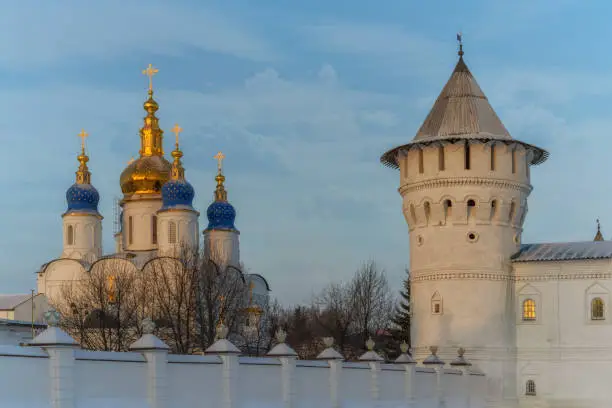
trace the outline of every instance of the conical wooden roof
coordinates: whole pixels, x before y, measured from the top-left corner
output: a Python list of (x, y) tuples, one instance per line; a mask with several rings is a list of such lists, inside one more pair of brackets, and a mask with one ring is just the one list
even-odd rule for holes
[(516, 143), (521, 145), (532, 153), (530, 163), (534, 165), (539, 164), (546, 160), (549, 152), (530, 144), (513, 139), (495, 112), (472, 74), (463, 59), (463, 50), (459, 51), (459, 59), (450, 77), (414, 138), (406, 144), (393, 148), (382, 155), (381, 161), (384, 165), (394, 168), (398, 168), (398, 155), (412, 148), (417, 148), (434, 143), (452, 143), (472, 141), (476, 143), (488, 143), (493, 141), (507, 144)]
[(433, 138), (444, 138), (452, 136), (480, 138), (511, 139), (510, 135), (493, 109), (461, 56), (450, 77), (418, 132), (414, 140), (419, 140)]

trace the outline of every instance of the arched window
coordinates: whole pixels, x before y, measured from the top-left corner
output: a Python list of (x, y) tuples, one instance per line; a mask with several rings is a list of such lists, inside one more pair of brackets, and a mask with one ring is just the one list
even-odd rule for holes
[(446, 219), (452, 216), (452, 201), (448, 199), (444, 201), (444, 207), (445, 219)]
[(526, 388), (525, 395), (530, 396), (535, 396), (536, 394), (536, 386), (534, 381), (530, 379), (531, 380), (527, 380), (526, 384)]
[(523, 301), (522, 312), (522, 320), (525, 321), (535, 321), (536, 319), (536, 304), (534, 300), (532, 299), (527, 299)]
[(134, 217), (130, 216), (128, 218), (128, 243), (131, 244), (133, 243), (133, 218)]
[(429, 224), (430, 217), (431, 211), (430, 204), (429, 202), (425, 202), (424, 205), (424, 210), (427, 224)]
[(439, 146), (438, 151), (439, 165), (439, 169), (440, 171), (444, 171), (445, 169), (445, 157), (444, 146)]
[(509, 217), (508, 222), (511, 223), (514, 221), (516, 209), (516, 205), (514, 201), (512, 201), (510, 206)]
[(74, 245), (74, 228), (72, 225), (68, 225), (67, 227), (66, 234), (66, 244), (69, 245)]
[(474, 200), (472, 199), (471, 199), (467, 201), (467, 214), (468, 218), (472, 217), (474, 214), (475, 207), (476, 205)]
[(175, 244), (177, 241), (177, 227), (175, 222), (171, 220), (168, 224), (168, 242), (171, 244)]
[(591, 300), (591, 320), (604, 320), (604, 303), (602, 299), (598, 297), (597, 297)]
[(152, 237), (151, 235), (152, 240), (152, 244), (157, 244), (157, 216), (153, 215), (151, 219), (152, 224), (151, 225)]
[(419, 149), (419, 173), (424, 173), (424, 154), (422, 149)]
[(492, 200), (491, 203), (491, 211), (490, 218), (494, 220), (497, 214), (497, 202), (496, 200)]
[(493, 171), (495, 170), (495, 146), (493, 143), (490, 148), (490, 170)]
[(464, 161), (465, 169), (468, 170), (470, 169), (470, 147), (469, 142), (466, 142), (464, 148), (464, 155), (465, 153)]

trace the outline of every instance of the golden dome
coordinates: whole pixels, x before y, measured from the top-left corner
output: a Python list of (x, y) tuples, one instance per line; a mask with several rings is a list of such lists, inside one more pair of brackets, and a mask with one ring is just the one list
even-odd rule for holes
[(132, 162), (122, 173), (120, 177), (120, 183), (123, 194), (127, 195), (138, 194), (161, 194), (161, 188), (170, 178), (172, 166), (163, 156), (144, 156)]

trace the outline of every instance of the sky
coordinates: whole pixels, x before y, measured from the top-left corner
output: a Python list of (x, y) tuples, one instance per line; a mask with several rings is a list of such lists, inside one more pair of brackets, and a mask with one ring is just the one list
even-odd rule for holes
[(213, 196), (216, 151), (223, 151), (228, 198), (237, 210), (241, 257), (248, 271), (267, 277), (274, 296), (285, 303), (305, 302), (330, 281), (347, 281), (363, 261), (374, 260), (385, 270), (393, 288), (399, 290), (408, 260), (408, 230), (401, 212), (397, 172), (380, 165), (380, 154), (412, 139), (457, 62), (456, 32), (463, 32), (466, 63), (513, 137), (549, 150), (549, 160), (531, 171), (533, 187), (522, 242), (590, 241), (595, 233), (595, 219), (600, 217), (604, 236), (612, 237), (609, 184), (612, 119), (612, 27), (609, 23), (612, 2), (563, 0), (461, 1), (355, 0), (351, 2), (258, 0), (212, 1), (20, 1), (2, 6), (0, 46), (0, 191), (0, 293), (25, 293), (35, 286), (35, 274), (41, 264), (62, 254), (61, 215), (65, 209), (65, 191), (74, 181), (81, 128), (87, 129), (92, 182), (101, 194), (105, 252), (113, 252), (113, 199), (120, 196), (119, 176), (131, 157), (137, 157), (148, 80), (140, 73), (150, 62), (160, 70), (153, 81), (167, 153), (172, 148), (171, 126), (179, 122), (186, 175), (196, 190), (195, 206), (202, 214), (199, 227), (206, 228), (205, 211)]

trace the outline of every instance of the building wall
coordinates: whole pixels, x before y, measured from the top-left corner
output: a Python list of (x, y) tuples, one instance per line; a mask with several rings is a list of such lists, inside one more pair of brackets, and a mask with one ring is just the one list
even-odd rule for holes
[[(124, 251), (145, 251), (157, 249), (157, 243), (153, 240), (154, 224), (157, 224), (156, 220), (157, 212), (162, 207), (162, 202), (161, 197), (157, 198), (149, 198), (131, 201), (125, 201), (123, 205), (123, 214), (122, 218), (123, 222), (122, 230), (123, 244)], [(130, 226), (130, 218), (131, 220), (131, 229)]]
[[(574, 407), (591, 406), (586, 403), (595, 395), (605, 394), (610, 387), (604, 379), (612, 377), (612, 319), (610, 306), (612, 285), (612, 264), (610, 259), (555, 262), (542, 262), (514, 263), (516, 277), (515, 288), (516, 331), (517, 341), (517, 393), (524, 398), (526, 382), (531, 379), (536, 383), (538, 397), (581, 401)], [(522, 314), (523, 302), (529, 299), (536, 301), (536, 320), (524, 322)], [(598, 297), (604, 301), (604, 320), (591, 320), (591, 300)]]
[(86, 272), (82, 264), (76, 260), (68, 259), (58, 259), (49, 263), (37, 277), (37, 292), (46, 295), (48, 301), (52, 303), (54, 299), (61, 299), (62, 291), (62, 287), (67, 284), (70, 284), (85, 277)]

